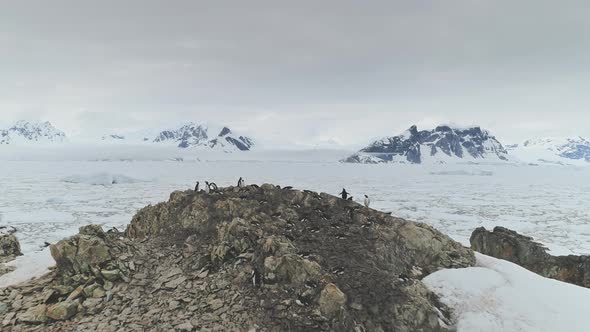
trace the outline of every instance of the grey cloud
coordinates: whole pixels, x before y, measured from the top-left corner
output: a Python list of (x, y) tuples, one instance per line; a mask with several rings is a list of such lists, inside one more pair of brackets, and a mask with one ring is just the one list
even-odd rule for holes
[(575, 0), (562, 3), (547, 0), (365, 1), (155, 1), (151, 0), (103, 1), (22, 1), (5, 1), (0, 6), (0, 111), (4, 122), (23, 117), (47, 118), (73, 132), (97, 132), (177, 122), (185, 119), (227, 122), (270, 140), (284, 132), (298, 142), (313, 144), (314, 140), (333, 140), (346, 144), (363, 143), (370, 137), (397, 133), (413, 123), (433, 126), (437, 122), (479, 123), (511, 141), (538, 135), (590, 134), (587, 95), (590, 46), (587, 2)]

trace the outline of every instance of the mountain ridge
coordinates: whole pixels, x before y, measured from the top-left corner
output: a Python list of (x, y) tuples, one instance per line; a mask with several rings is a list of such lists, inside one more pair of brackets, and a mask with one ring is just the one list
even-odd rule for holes
[(510, 153), (522, 159), (534, 162), (547, 163), (555, 164), (556, 163), (579, 163), (583, 164), (590, 163), (590, 140), (580, 136), (571, 136), (569, 137), (549, 137), (528, 139), (518, 144), (514, 144), (507, 146)]
[(414, 125), (398, 136), (390, 136), (374, 141), (364, 148), (342, 161), (349, 163), (401, 163), (420, 164), (427, 162), (444, 163), (454, 159), (490, 159), (502, 161), (508, 161), (507, 152), (499, 141), (487, 131), (477, 126), (465, 128), (452, 127), (448, 125), (440, 125), (431, 130), (418, 131), (418, 127)]
[(19, 120), (7, 129), (0, 129), (0, 145), (19, 144), (28, 144), (36, 142), (43, 143), (64, 143), (67, 139), (66, 134), (62, 131), (56, 128), (48, 121), (43, 122)]
[(155, 135), (150, 133), (141, 135), (135, 135), (113, 134), (103, 136), (103, 141), (134, 143), (149, 143), (175, 145), (179, 148), (206, 148), (228, 152), (235, 151), (249, 151), (255, 144), (253, 139), (247, 136), (235, 135), (229, 127), (224, 126), (220, 129), (209, 125), (205, 123), (188, 122), (179, 126), (158, 131)]

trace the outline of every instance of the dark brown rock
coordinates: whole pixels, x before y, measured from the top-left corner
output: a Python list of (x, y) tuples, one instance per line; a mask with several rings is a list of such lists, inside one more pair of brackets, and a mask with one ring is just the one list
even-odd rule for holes
[(553, 256), (547, 253), (547, 249), (540, 244), (536, 242), (530, 237), (524, 236), (514, 231), (501, 227), (495, 227), (492, 232), (488, 231), (484, 228), (480, 227), (473, 232), (470, 241), (472, 249), (487, 255), (501, 259), (508, 260), (542, 276), (578, 285), (584, 287), (590, 288), (590, 256), (577, 256), (573, 255), (565, 256)]
[(22, 255), (19, 242), (14, 234), (5, 234), (0, 236), (0, 263), (8, 262), (8, 261), (12, 260), (18, 256)]
[(47, 307), (46, 316), (54, 320), (65, 320), (69, 319), (77, 313), (78, 306), (77, 303), (69, 301), (64, 301)]
[[(23, 317), (42, 326), (33, 327), (48, 332), (80, 330), (97, 331), (193, 330), (198, 331), (418, 331), (429, 332), (451, 331), (448, 309), (421, 283), (421, 278), (439, 269), (472, 266), (475, 261), (473, 252), (427, 225), (403, 220), (327, 194), (281, 189), (272, 185), (250, 186), (238, 190), (221, 188), (214, 193), (173, 192), (168, 202), (146, 207), (137, 213), (125, 233), (103, 232), (97, 225), (81, 228), (80, 234), (51, 246), (58, 267), (52, 273), (7, 292), (0, 291), (0, 303), (14, 303), (15, 307), (7, 306), (8, 313), (0, 313), (0, 321), (7, 324), (6, 331), (28, 331), (32, 326), (22, 324), (16, 317)], [(49, 318), (27, 308), (47, 305)]]

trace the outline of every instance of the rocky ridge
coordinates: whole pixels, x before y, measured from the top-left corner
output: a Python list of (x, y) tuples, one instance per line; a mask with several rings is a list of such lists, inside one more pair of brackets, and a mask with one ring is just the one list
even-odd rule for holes
[(155, 132), (148, 132), (132, 133), (124, 135), (118, 134), (105, 135), (100, 139), (104, 142), (136, 144), (145, 143), (165, 145), (168, 144), (182, 149), (191, 148), (197, 148), (208, 149), (227, 152), (240, 151), (250, 151), (254, 146), (254, 140), (248, 137), (235, 134), (227, 127), (214, 128), (207, 125), (190, 122), (179, 127), (162, 130)]
[(484, 228), (480, 227), (473, 232), (470, 241), (472, 249), (486, 255), (510, 261), (542, 276), (578, 285), (584, 287), (590, 288), (590, 256), (577, 256), (573, 255), (565, 256), (553, 256), (547, 253), (547, 249), (529, 237), (520, 234), (514, 231), (501, 227), (495, 227), (492, 232), (488, 231)]
[(499, 141), (487, 131), (479, 127), (463, 128), (455, 128), (444, 125), (439, 126), (432, 130), (425, 130), (419, 131), (415, 125), (401, 135), (383, 138), (372, 143), (355, 154), (342, 161), (350, 163), (404, 163), (419, 164), (429, 161), (441, 163), (454, 159), (488, 159), (498, 161), (507, 161), (507, 152)]
[(37, 280), (0, 290), (0, 320), (3, 331), (344, 331), (453, 331), (449, 311), (421, 282), (422, 278), (440, 269), (472, 266), (475, 262), (473, 252), (427, 225), (403, 220), (324, 193), (301, 191), (266, 184), (260, 187), (224, 188), (209, 194), (193, 191), (173, 192), (168, 201), (141, 209), (123, 234), (113, 231), (104, 232), (98, 225), (80, 228), (80, 234), (51, 246), (51, 252), (58, 265), (51, 273)]

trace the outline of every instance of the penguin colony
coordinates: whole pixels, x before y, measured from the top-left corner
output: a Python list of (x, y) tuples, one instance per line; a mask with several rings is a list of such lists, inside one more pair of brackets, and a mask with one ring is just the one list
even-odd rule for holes
[[(218, 190), (218, 186), (213, 182), (205, 181), (204, 192), (207, 193), (214, 192)], [(352, 201), (354, 196), (349, 196), (349, 194), (344, 187), (340, 194), (342, 199)], [(370, 208), (371, 200), (368, 195), (364, 195), (364, 207)], [(245, 188), (245, 181), (241, 176), (238, 180), (237, 185), (238, 188)], [(196, 181), (195, 192), (200, 192), (200, 181)], [(287, 190), (293, 188), (290, 186), (286, 186), (288, 187), (282, 188)], [(257, 186), (253, 184), (252, 186)]]

